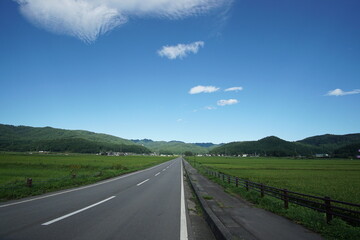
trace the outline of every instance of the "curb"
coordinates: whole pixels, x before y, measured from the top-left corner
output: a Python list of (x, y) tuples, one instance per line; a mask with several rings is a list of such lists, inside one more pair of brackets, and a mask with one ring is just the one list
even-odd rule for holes
[[(195, 193), (196, 197), (200, 203), (200, 205), (204, 213), (204, 216), (206, 221), (209, 225), (216, 239), (221, 240), (229, 240), (234, 239), (232, 235), (219, 219), (208, 205), (206, 201), (200, 196), (200, 192), (192, 181), (191, 177), (190, 177), (186, 168), (184, 164), (184, 168), (187, 178), (188, 180), (189, 178), (190, 185), (192, 189)], [(189, 164), (186, 160), (182, 160), (188, 164)]]

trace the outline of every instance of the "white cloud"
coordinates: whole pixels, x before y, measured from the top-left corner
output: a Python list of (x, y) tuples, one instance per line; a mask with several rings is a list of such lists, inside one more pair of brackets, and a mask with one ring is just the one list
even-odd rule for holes
[(360, 89), (356, 89), (351, 91), (346, 92), (340, 89), (335, 89), (330, 91), (325, 95), (328, 96), (340, 96), (349, 95), (356, 94), (360, 94)]
[(236, 99), (230, 99), (226, 100), (219, 100), (217, 103), (218, 106), (232, 105), (238, 103), (238, 100)]
[(198, 41), (188, 44), (179, 44), (175, 46), (163, 46), (162, 49), (157, 52), (161, 57), (166, 57), (169, 59), (174, 59), (179, 58), (181, 59), (185, 57), (190, 53), (194, 53), (195, 54), (198, 52), (199, 48), (204, 46), (204, 42), (202, 41)]
[(210, 93), (215, 92), (219, 90), (219, 88), (212, 86), (203, 86), (199, 85), (190, 89), (189, 94), (207, 93)]
[(215, 110), (216, 108), (217, 107), (210, 106), (206, 106), (205, 109), (208, 110)]
[(227, 91), (225, 92), (229, 91), (237, 91), (235, 92), (243, 90), (243, 87), (230, 87), (232, 88), (228, 88), (223, 91)]
[(194, 16), (205, 13), (212, 9), (222, 6), (226, 6), (231, 0), (141, 0), (12, 0), (19, 4), (21, 12), (25, 17), (33, 23), (52, 32), (74, 36), (86, 42), (92, 42), (96, 40), (98, 36), (107, 32), (127, 22), (130, 17), (156, 17), (174, 19), (185, 18), (183, 17)]

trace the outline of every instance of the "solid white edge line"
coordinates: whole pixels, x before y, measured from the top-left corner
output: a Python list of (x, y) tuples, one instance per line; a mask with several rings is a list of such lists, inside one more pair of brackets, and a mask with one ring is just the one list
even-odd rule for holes
[(151, 179), (147, 179), (137, 184), (137, 186), (139, 186), (146, 182), (150, 180)]
[(184, 240), (188, 239), (187, 224), (186, 218), (185, 199), (184, 193), (183, 174), (183, 162), (181, 158), (181, 205), (180, 224), (180, 240)]
[(154, 175), (157, 176), (161, 173), (159, 171), (157, 174)]
[(91, 205), (81, 209), (68, 214), (58, 218), (52, 220), (42, 224), (40, 225), (46, 226), (51, 224), (57, 222), (74, 215), (79, 213), (88, 209), (96, 206), (112, 199), (113, 198), (115, 198), (115, 196), (111, 196), (113, 197), (110, 197), (106, 199)]
[[(42, 199), (59, 195), (88, 188), (93, 187), (104, 184), (114, 181), (130, 176), (146, 171), (147, 171), (164, 164), (169, 162), (165, 162), (147, 169), (140, 170), (135, 172), (124, 175), (102, 182), (89, 185), (73, 189), (56, 193), (44, 196), (34, 198), (18, 202), (11, 203), (2, 205), (0, 205), (0, 208), (11, 206), (24, 203)], [(173, 161), (175, 160), (170, 160)]]

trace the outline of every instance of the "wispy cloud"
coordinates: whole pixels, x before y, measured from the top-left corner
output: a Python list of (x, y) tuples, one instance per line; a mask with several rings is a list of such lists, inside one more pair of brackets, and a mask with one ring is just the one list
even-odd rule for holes
[(346, 92), (340, 89), (335, 89), (330, 91), (325, 95), (328, 96), (343, 96), (347, 95), (360, 94), (360, 89), (355, 89), (351, 91), (348, 91)]
[(217, 103), (218, 106), (232, 105), (238, 103), (238, 100), (236, 99), (230, 99), (226, 100), (219, 100)]
[(194, 53), (195, 54), (198, 52), (199, 48), (204, 46), (204, 42), (202, 41), (198, 41), (188, 44), (180, 44), (173, 46), (163, 46), (162, 49), (157, 52), (161, 57), (166, 57), (169, 59), (174, 59), (179, 58), (181, 59), (185, 57), (190, 53)]
[(237, 91), (235, 92), (243, 90), (243, 87), (230, 87), (232, 88), (228, 88), (223, 91), (227, 91), (225, 92), (229, 91)]
[(217, 108), (213, 106), (207, 106), (203, 109), (208, 110), (214, 110)]
[(212, 86), (203, 86), (199, 85), (194, 87), (189, 90), (189, 94), (207, 93), (210, 93), (218, 91), (221, 88), (219, 88)]
[(107, 32), (127, 22), (129, 18), (133, 16), (140, 17), (155, 17), (173, 19), (178, 19), (205, 13), (215, 8), (228, 4), (232, 0), (145, 0), (56, 0), (12, 0), (19, 4), (21, 12), (28, 20), (35, 24), (52, 32), (73, 36), (90, 43), (96, 40), (98, 36)]
[(234, 0), (229, 0), (223, 4), (223, 7), (221, 11), (217, 14), (217, 18), (218, 18), (214, 28), (213, 31), (212, 35), (218, 37), (222, 35), (222, 33), (221, 33), (223, 28), (226, 24), (228, 20), (231, 15), (230, 11)]

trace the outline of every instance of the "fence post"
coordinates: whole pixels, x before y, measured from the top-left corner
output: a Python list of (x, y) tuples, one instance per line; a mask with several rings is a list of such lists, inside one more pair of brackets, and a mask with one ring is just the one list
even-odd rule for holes
[(261, 184), (260, 189), (261, 187), (261, 197), (264, 197), (264, 184)]
[(32, 187), (32, 178), (27, 178), (27, 187)]
[(246, 190), (249, 191), (249, 184), (248, 180), (244, 181), (246, 182)]
[(222, 180), (225, 181), (225, 176), (222, 172)]
[(236, 187), (238, 187), (238, 177), (236, 177)]
[(287, 189), (283, 189), (284, 197), (284, 208), (287, 209), (288, 209), (289, 198), (288, 197), (288, 190)]
[(325, 203), (326, 217), (327, 223), (330, 223), (333, 218), (333, 216), (331, 212), (331, 201), (330, 197), (325, 197), (324, 199)]
[(228, 184), (230, 184), (230, 175), (227, 175), (228, 180)]

